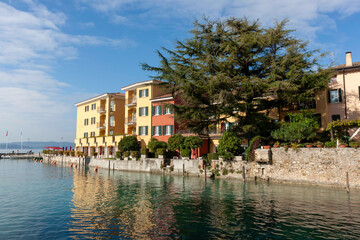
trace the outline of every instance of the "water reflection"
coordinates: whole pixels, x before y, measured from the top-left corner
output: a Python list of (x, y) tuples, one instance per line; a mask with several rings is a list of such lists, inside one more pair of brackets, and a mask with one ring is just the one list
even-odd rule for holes
[(243, 239), (281, 239), (285, 238), (302, 239), (334, 239), (343, 238), (350, 239), (360, 237), (360, 191), (353, 191), (349, 197), (343, 189), (288, 185), (282, 184), (250, 183), (228, 180), (205, 181), (199, 178), (137, 173), (121, 172), (100, 170), (98, 174), (82, 169), (76, 169), (73, 175), (74, 182), (71, 215), (71, 221), (69, 229), (73, 238), (106, 238), (163, 239), (174, 238), (207, 239), (213, 238), (218, 239), (230, 238)]

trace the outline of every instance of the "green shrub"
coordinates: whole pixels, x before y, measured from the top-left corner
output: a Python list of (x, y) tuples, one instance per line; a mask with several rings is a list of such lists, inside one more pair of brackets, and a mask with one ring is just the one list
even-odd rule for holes
[(164, 148), (158, 148), (156, 149), (156, 153), (159, 157), (159, 155), (163, 155), (164, 157), (166, 149)]
[(135, 136), (126, 136), (122, 138), (118, 144), (118, 148), (120, 152), (131, 151), (139, 151), (140, 149), (140, 144)]
[(199, 138), (201, 137), (195, 136), (192, 136), (185, 138), (184, 143), (184, 148), (187, 149), (185, 148), (193, 149), (200, 148), (202, 146), (203, 142), (203, 140)]
[(181, 149), (181, 156), (184, 157), (190, 157), (191, 150), (189, 149)]
[(184, 148), (184, 142), (185, 138), (180, 134), (174, 134), (168, 139), (167, 148), (172, 151), (180, 150), (180, 149)]
[(170, 166), (170, 171), (174, 171), (174, 166)]
[(330, 141), (325, 143), (325, 148), (335, 148), (337, 145), (336, 141)]
[(70, 155), (70, 151), (64, 151), (64, 155), (69, 156)]
[(166, 150), (167, 146), (167, 143), (163, 141), (159, 141), (155, 138), (151, 138), (147, 146), (148, 146), (150, 152), (155, 153), (158, 148), (165, 148)]
[(261, 136), (255, 136), (250, 142), (248, 147), (246, 148), (245, 153), (245, 160), (250, 161), (254, 161), (255, 157), (255, 149), (256, 149), (260, 146)]
[(61, 149), (59, 152), (58, 150), (58, 155), (63, 155), (64, 153)]
[(71, 150), (73, 151), (70, 151), (70, 156), (75, 156), (75, 151)]
[(146, 147), (142, 147), (141, 150), (141, 155), (147, 155), (148, 153), (148, 149)]
[(122, 156), (121, 152), (119, 151), (117, 151), (116, 154), (116, 158), (121, 158)]
[(228, 173), (228, 169), (224, 168), (222, 171), (222, 175), (227, 175)]
[(99, 154), (96, 152), (94, 152), (93, 155), (95, 157)]
[(133, 158), (138, 158), (139, 156), (139, 152), (137, 151), (130, 151), (130, 156)]
[(125, 151), (124, 153), (124, 157), (129, 157), (130, 155), (130, 151)]
[(78, 151), (76, 152), (76, 156), (81, 157), (85, 154), (82, 153), (84, 152)]
[(354, 148), (358, 148), (360, 145), (360, 143), (358, 142), (354, 142), (356, 141), (352, 142), (349, 143), (350, 147)]
[(177, 156), (177, 152), (175, 151), (166, 151), (165, 153), (165, 157), (168, 158), (174, 158), (172, 157)]
[(230, 169), (229, 172), (233, 174), (234, 173), (234, 169)]
[(218, 160), (219, 158), (219, 154), (217, 153), (208, 153), (207, 156), (210, 161), (213, 160)]
[(219, 144), (217, 148), (219, 155), (224, 156), (222, 157), (226, 160), (232, 160), (234, 156), (240, 155), (244, 150), (242, 146), (241, 145), (243, 141), (236, 133), (232, 132), (225, 132), (220, 139)]

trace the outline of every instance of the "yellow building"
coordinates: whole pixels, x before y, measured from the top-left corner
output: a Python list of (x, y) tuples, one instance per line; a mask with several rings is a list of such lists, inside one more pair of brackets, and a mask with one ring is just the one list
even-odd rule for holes
[(124, 134), (124, 115), (125, 95), (122, 93), (107, 93), (85, 100), (76, 104), (77, 110), (77, 117), (76, 132), (75, 147), (76, 151), (81, 151), (93, 157), (95, 151), (100, 157), (113, 157), (116, 151), (118, 142), (122, 138), (122, 134)]
[(150, 80), (136, 83), (121, 88), (122, 91), (125, 91), (125, 135), (136, 135), (142, 146), (145, 146), (149, 141), (151, 137), (151, 128), (152, 124), (151, 111), (152, 104), (150, 100), (151, 99), (159, 96), (165, 94), (167, 90), (161, 84), (164, 82), (157, 80)]

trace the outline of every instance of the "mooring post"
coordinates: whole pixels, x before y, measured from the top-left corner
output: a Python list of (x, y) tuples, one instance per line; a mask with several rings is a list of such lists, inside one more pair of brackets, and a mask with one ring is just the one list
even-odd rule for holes
[(349, 176), (347, 171), (346, 174), (346, 189), (348, 194), (350, 192), (349, 183)]
[(207, 176), (206, 169), (206, 164), (202, 165), (204, 166), (204, 170), (205, 176), (204, 175), (205, 178), (205, 182), (206, 180), (206, 176), (207, 178), (206, 174)]
[(243, 174), (243, 178), (245, 182), (246, 179), (245, 166), (242, 166)]
[(183, 161), (183, 169), (182, 174), (184, 178), (185, 170), (185, 165)]

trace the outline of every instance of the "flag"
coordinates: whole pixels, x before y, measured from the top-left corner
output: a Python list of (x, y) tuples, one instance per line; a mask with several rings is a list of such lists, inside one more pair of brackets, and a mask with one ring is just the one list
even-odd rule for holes
[(8, 135), (8, 131), (7, 129), (6, 136), (7, 138)]

